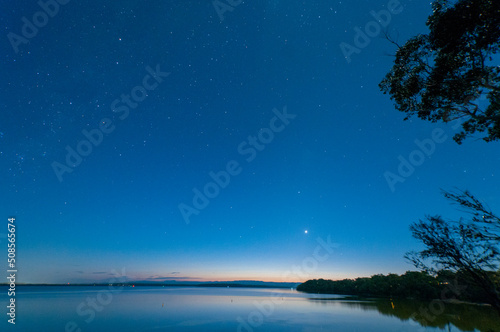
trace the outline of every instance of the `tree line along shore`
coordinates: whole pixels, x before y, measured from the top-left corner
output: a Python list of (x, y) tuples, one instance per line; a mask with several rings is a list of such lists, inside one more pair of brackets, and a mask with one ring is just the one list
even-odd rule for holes
[[(369, 277), (362, 277), (354, 279), (333, 280), (317, 279), (309, 280), (301, 284), (297, 288), (298, 291), (309, 293), (348, 295), (364, 297), (393, 298), (427, 300), (440, 299), (444, 301), (460, 301), (476, 303), (488, 303), (489, 295), (486, 291), (469, 280), (470, 278), (467, 273), (461, 271), (455, 272), (445, 270), (441, 270), (436, 275), (432, 275), (424, 271), (419, 272), (413, 271), (408, 271), (403, 275), (392, 274), (384, 275), (380, 274)], [(491, 279), (495, 281), (500, 287), (500, 272), (491, 272)]]

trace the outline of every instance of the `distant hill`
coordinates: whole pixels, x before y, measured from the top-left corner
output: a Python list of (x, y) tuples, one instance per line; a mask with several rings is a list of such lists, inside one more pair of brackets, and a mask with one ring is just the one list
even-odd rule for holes
[(236, 280), (238, 281), (223, 282), (219, 282), (201, 283), (200, 286), (216, 286), (214, 287), (220, 286), (224, 287), (225, 286), (231, 286), (235, 287), (236, 285), (244, 287), (255, 287), (278, 288), (296, 288), (300, 283), (273, 282), (256, 281), (248, 280)]
[[(269, 282), (249, 280), (221, 281), (204, 282), (192, 281), (178, 281), (174, 280), (160, 281), (136, 280), (138, 281), (130, 281), (114, 283), (114, 285), (157, 286), (182, 287), (182, 286), (197, 287), (238, 287), (261, 288), (295, 288), (301, 283), (273, 282)], [(108, 283), (97, 282), (99, 283), (89, 283), (65, 284), (17, 284), (20, 286), (95, 286), (106, 286), (110, 284)], [(6, 286), (9, 284), (3, 283), (0, 286)]]
[(177, 281), (173, 280), (165, 281), (159, 281), (153, 282), (140, 280), (142, 281), (128, 282), (126, 284), (145, 285), (186, 286), (209, 287), (250, 287), (273, 288), (295, 288), (301, 283), (274, 282), (269, 282), (250, 280), (221, 281), (202, 282), (192, 281)]

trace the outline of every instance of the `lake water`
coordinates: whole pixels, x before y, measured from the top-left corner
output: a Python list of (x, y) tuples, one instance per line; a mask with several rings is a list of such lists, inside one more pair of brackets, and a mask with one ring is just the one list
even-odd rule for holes
[(438, 301), (431, 303), (412, 301), (392, 301), (388, 300), (366, 301), (345, 300), (342, 296), (307, 294), (288, 289), (169, 287), (129, 287), (117, 288), (103, 287), (51, 286), (47, 287), (23, 286), (16, 289), (16, 326), (7, 322), (7, 287), (1, 287), (0, 301), (4, 312), (0, 326), (1, 331), (172, 331), (345, 331), (385, 331), (500, 331), (500, 320), (498, 315), (488, 307), (451, 304), (444, 304)]

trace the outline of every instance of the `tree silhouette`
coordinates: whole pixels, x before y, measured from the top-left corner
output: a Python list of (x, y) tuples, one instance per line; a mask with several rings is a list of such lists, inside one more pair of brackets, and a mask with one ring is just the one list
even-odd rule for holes
[(458, 119), (462, 121), (462, 131), (454, 136), (454, 140), (459, 144), (467, 137), (477, 133), (484, 133), (482, 139), (488, 142), (500, 139), (500, 68), (497, 55), (500, 45), (500, 0), (436, 0), (433, 4), (433, 14), (429, 16), (427, 23), (431, 33), (418, 35), (410, 39), (402, 46), (391, 40), (398, 48), (392, 68), (379, 85), (384, 94), (388, 93), (399, 111), (407, 113), (406, 120), (415, 115), (422, 119), (434, 122), (441, 121), (447, 122)]
[[(428, 216), (424, 220), (411, 224), (410, 229), (414, 237), (422, 242), (426, 248), (419, 252), (408, 252), (405, 257), (412, 262), (417, 268), (436, 273), (436, 267), (458, 272), (466, 278), (469, 282), (485, 291), (487, 301), (500, 312), (500, 286), (496, 274), (500, 258), (500, 254), (498, 246), (499, 242), (500, 218), (483, 204), (468, 191), (456, 192), (443, 191), (444, 196), (471, 216), (471, 220), (446, 221), (440, 216)], [(431, 263), (426, 263), (430, 259)]]

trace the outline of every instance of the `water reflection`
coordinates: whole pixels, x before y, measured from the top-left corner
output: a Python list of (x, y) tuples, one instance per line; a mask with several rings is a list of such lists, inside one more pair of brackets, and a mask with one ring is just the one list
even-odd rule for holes
[[(430, 303), (411, 301), (368, 300), (364, 301), (347, 299), (343, 296), (308, 294), (285, 289), (149, 287), (126, 288), (113, 291), (110, 299), (99, 297), (108, 287), (55, 287), (20, 287), (16, 295), (17, 314), (16, 329), (20, 331), (79, 331), (106, 332), (110, 331), (133, 332), (141, 331), (148, 332), (172, 331), (193, 332), (199, 331), (210, 332), (238, 331), (243, 332), (305, 332), (324, 331), (347, 332), (368, 331), (372, 332), (473, 331), (500, 331), (500, 319), (494, 311), (486, 307), (446, 304), (442, 313), (433, 319), (425, 319), (421, 309), (431, 314)], [(8, 300), (6, 289), (0, 286), (0, 305), (6, 305)], [(0, 320), (0, 331), (11, 329), (6, 320)], [(87, 305), (90, 300), (96, 300), (92, 306)], [(72, 329), (67, 326), (73, 326), (79, 329)], [(98, 302), (104, 299), (106, 303)]]
[(350, 299), (339, 300), (312, 298), (309, 300), (322, 305), (340, 305), (354, 309), (360, 309), (366, 311), (377, 311), (382, 315), (395, 317), (403, 321), (410, 321), (417, 322), (420, 326), (429, 327), (433, 327), (451, 331), (452, 326), (461, 331), (469, 331), (496, 332), (500, 331), (500, 317), (494, 309), (488, 306), (448, 303), (444, 303), (440, 301), (428, 302), (412, 300), (390, 300), (386, 299), (368, 300), (348, 300)]

